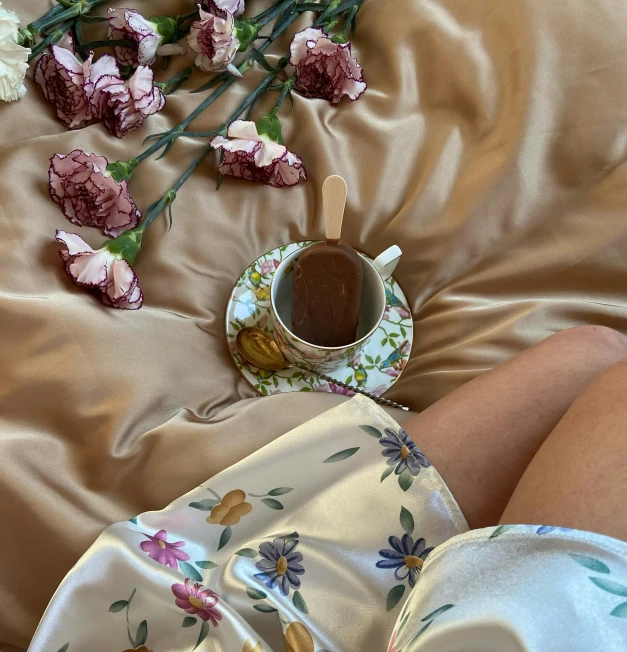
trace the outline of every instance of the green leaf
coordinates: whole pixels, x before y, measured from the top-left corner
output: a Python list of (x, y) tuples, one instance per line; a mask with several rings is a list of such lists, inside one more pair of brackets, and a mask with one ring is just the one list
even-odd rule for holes
[(401, 599), (405, 591), (405, 585), (399, 584), (392, 588), (389, 592), (387, 596), (386, 603), (386, 608), (388, 612), (395, 608), (398, 603)]
[(374, 364), (373, 358), (371, 356), (367, 355), (365, 355), (365, 359), (371, 364)]
[(298, 531), (297, 533), (296, 531), (284, 537), (286, 539), (284, 540), (289, 540), (298, 539), (299, 537)]
[(427, 616), (422, 619), (421, 622), (426, 622), (424, 621), (432, 620), (438, 616), (444, 613), (455, 606), (452, 604), (447, 604), (432, 612)]
[(369, 435), (377, 439), (379, 439), (382, 437), (382, 433), (376, 428), (372, 426), (368, 425), (361, 425), (360, 428), (361, 429)]
[(284, 509), (284, 507), (282, 503), (274, 499), (270, 498), (263, 498), (261, 501), (263, 504), (272, 509), (277, 510), (279, 511)]
[(616, 606), (613, 611), (610, 614), (610, 615), (622, 618), (627, 618), (627, 602), (624, 602)]
[(244, 548), (235, 552), (234, 554), (237, 555), (245, 557), (252, 558), (256, 557), (258, 553), (254, 549), (250, 548)]
[(431, 620), (424, 625), (421, 630), (418, 631), (418, 632), (410, 642), (413, 646), (413, 642), (417, 639), (432, 625), (433, 621), (434, 620)]
[(390, 465), (392, 466), (387, 467), (385, 471), (382, 474), (380, 482), (383, 482), (394, 470), (394, 465)]
[(308, 392), (312, 391), (312, 389), (308, 387), (303, 387), (298, 390), (301, 392)]
[(81, 14), (80, 13), (78, 17), (81, 22), (88, 24), (107, 22), (107, 18), (103, 17), (95, 16), (89, 16)]
[(401, 333), (403, 337), (406, 337), (407, 333), (405, 328), (402, 326), (400, 326)]
[(218, 548), (218, 550), (222, 549), (228, 543), (231, 538), (232, 534), (232, 530), (230, 526), (226, 526), (223, 531), (220, 537)]
[(385, 337), (381, 340), (381, 346), (385, 346), (387, 343), (389, 338)]
[(267, 594), (263, 591), (256, 589), (252, 587), (247, 587), (246, 592), (249, 597), (254, 600), (262, 600), (267, 598)]
[[(218, 500), (216, 501), (221, 502), (222, 499), (221, 496), (214, 491), (208, 487), (204, 487)], [(240, 326), (243, 326), (243, 324), (240, 324)]]
[(195, 650), (204, 640), (207, 636), (209, 631), (209, 623), (208, 621), (204, 621), (201, 626), (200, 632), (195, 646), (193, 649)]
[(196, 624), (197, 620), (195, 617), (191, 616), (186, 616), (188, 617), (185, 617), (182, 623), (182, 628), (187, 628), (192, 626)]
[(378, 354), (375, 360), (375, 365), (378, 365), (381, 361), (381, 356), (379, 355)]
[(347, 384), (351, 384), (352, 378), (352, 374), (348, 376), (344, 382)]
[(211, 569), (215, 568), (219, 565), (211, 561), (196, 561), (195, 563), (199, 568), (204, 569)]
[(189, 507), (202, 511), (211, 511), (212, 508), (217, 505), (219, 501), (211, 499), (205, 499), (195, 502), (190, 502)]
[(137, 517), (135, 516), (128, 520), (132, 523), (136, 525), (137, 525)]
[(600, 561), (594, 558), (584, 555), (574, 553), (570, 553), (569, 556), (575, 561), (586, 568), (590, 570), (595, 572), (606, 573), (610, 573), (610, 570), (607, 565)]
[(192, 565), (187, 562), (179, 561), (179, 566), (181, 571), (185, 576), (198, 582), (202, 582), (204, 580), (200, 574)]
[(402, 490), (406, 492), (412, 485), (414, 478), (409, 468), (405, 468), (398, 477), (398, 483)]
[(391, 333), (390, 332), (389, 337), (393, 337), (395, 338), (400, 337), (400, 334), (396, 333)]
[(293, 597), (293, 603), (296, 608), (304, 614), (308, 614), (308, 610), (304, 599), (299, 591), (295, 591)]
[(332, 455), (323, 461), (323, 463), (333, 463), (342, 461), (354, 455), (359, 449), (359, 447), (352, 448), (346, 449)]
[(371, 370), (375, 368), (375, 366), (373, 365), (368, 365), (364, 367), (367, 370)]
[(414, 528), (414, 520), (412, 515), (405, 507), (401, 506), (400, 518), (400, 522), (402, 527), (407, 534), (411, 536), (413, 532)]
[(499, 536), (503, 534), (516, 526), (514, 525), (503, 525), (496, 528), (489, 538), (494, 538)]
[(393, 340), (390, 336), (389, 343), (395, 350), (397, 348), (397, 344), (395, 340)]
[[(400, 638), (400, 636), (405, 627), (408, 620), (411, 614), (411, 611), (407, 611), (403, 617), (396, 633), (396, 638)], [(409, 604), (409, 600), (405, 604)]]
[[(259, 386), (259, 390), (262, 394), (267, 395), (268, 395), (268, 391), (266, 387), (262, 384), (260, 385)], [(305, 390), (300, 390), (303, 391)]]
[(280, 121), (275, 110), (262, 117), (257, 123), (257, 131), (259, 135), (265, 135), (272, 140), (280, 144), (284, 143), (282, 136)]
[(269, 605), (263, 604), (257, 604), (259, 605), (254, 605), (254, 608), (258, 611), (265, 613), (269, 613), (276, 612), (277, 610)]
[(108, 611), (112, 613), (117, 613), (121, 611), (127, 607), (128, 605), (128, 601), (126, 600), (120, 600), (115, 602), (109, 607)]
[(273, 496), (277, 496), (286, 494), (292, 491), (293, 489), (294, 488), (286, 487), (279, 487), (274, 489), (273, 489), (268, 492), (268, 495)]
[(148, 636), (148, 630), (147, 621), (143, 619), (138, 626), (135, 639), (134, 647), (136, 648), (141, 646), (145, 644)]
[(69, 642), (68, 642), (60, 648), (59, 649), (57, 652), (67, 652), (67, 651), (69, 647)]
[(273, 66), (268, 62), (266, 58), (259, 50), (255, 48), (251, 48), (249, 55), (252, 59), (258, 63), (263, 69), (269, 72), (273, 70)]
[(604, 578), (590, 577), (589, 579), (597, 586), (603, 590), (610, 593), (624, 597), (627, 596), (627, 586), (621, 584)]

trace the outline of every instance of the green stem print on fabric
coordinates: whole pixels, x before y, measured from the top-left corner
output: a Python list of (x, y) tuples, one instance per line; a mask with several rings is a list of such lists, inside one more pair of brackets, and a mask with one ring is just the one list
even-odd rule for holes
[(147, 621), (143, 620), (139, 623), (134, 636), (131, 632), (129, 614), (132, 601), (136, 594), (136, 589), (134, 589), (128, 599), (117, 601), (111, 604), (108, 610), (111, 613), (118, 613), (125, 610), (126, 620), (127, 635), (132, 648), (135, 649), (145, 645), (148, 638), (148, 628)]
[(436, 618), (445, 613), (449, 610), (455, 606), (452, 604), (447, 604), (437, 609), (421, 620), (425, 625), (420, 629), (409, 643), (408, 647), (411, 647), (416, 640), (429, 628)]
[(355, 447), (353, 448), (346, 449), (332, 455), (324, 460), (323, 459), (323, 463), (334, 463), (342, 461), (351, 457), (358, 451), (360, 447)]
[(69, 642), (65, 644), (56, 652), (67, 652), (69, 648), (70, 643)]
[[(602, 577), (589, 576), (590, 581), (602, 590), (608, 593), (622, 597), (627, 597), (627, 585)], [(606, 575), (610, 575), (610, 569), (604, 562), (589, 556), (574, 553), (570, 553), (569, 556), (580, 565), (589, 570)], [(610, 613), (610, 615), (621, 618), (627, 618), (627, 602), (621, 602)]]

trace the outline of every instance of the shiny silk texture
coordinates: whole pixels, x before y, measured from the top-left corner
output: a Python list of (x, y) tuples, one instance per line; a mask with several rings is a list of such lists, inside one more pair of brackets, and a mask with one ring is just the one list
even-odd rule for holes
[[(25, 100), (0, 106), (0, 509), (0, 642), (24, 649), (60, 580), (106, 526), (147, 510), (158, 509), (340, 399), (332, 396), (289, 395), (246, 401), (256, 395), (232, 365), (224, 340), (223, 313), (237, 275), (260, 254), (282, 243), (322, 236), (320, 185), (329, 173), (346, 177), (350, 191), (343, 232), (346, 241), (372, 255), (395, 243), (405, 251), (395, 275), (410, 300), (416, 321), (412, 359), (388, 396), (419, 411), (471, 378), (560, 329), (587, 322), (623, 328), (625, 316), (627, 178), (624, 162), (627, 150), (626, 4), (607, 0), (365, 0), (353, 44), (370, 88), (359, 101), (331, 107), (324, 101), (296, 99), (296, 111), (282, 110), (285, 140), (307, 166), (309, 182), (283, 191), (226, 179), (216, 194), (214, 161), (206, 160), (177, 195), (172, 231), (162, 219), (148, 229), (136, 267), (147, 301), (139, 313), (108, 310), (64, 275), (53, 231), (71, 227), (47, 194), (47, 159), (78, 147), (117, 160), (138, 154), (144, 136), (178, 123), (204, 96), (178, 92), (169, 98), (166, 109), (120, 142), (98, 125), (69, 133), (30, 80)], [(144, 162), (131, 182), (131, 192), (142, 210), (167, 189), (203, 144), (181, 138), (163, 160)], [(263, 73), (255, 71), (193, 123), (197, 130), (214, 129)], [(135, 0), (112, 4), (135, 7), (147, 15), (189, 12), (191, 0)], [(26, 23), (49, 9), (47, 0), (4, 0)], [(72, 228), (94, 246), (103, 240), (96, 230)], [(166, 78), (187, 62), (180, 59), (158, 77)], [(197, 73), (187, 87), (199, 86), (206, 77)], [(252, 1), (252, 13), (265, 3)]]
[(113, 652), (143, 645), (155, 652), (188, 652), (193, 649), (215, 652), (384, 652), (398, 616), (431, 549), (468, 530), (467, 522), (440, 476), (393, 419), (369, 400), (358, 396), (300, 426), (202, 484), (161, 511), (151, 512), (108, 528), (61, 583), (37, 631), (29, 652), (100, 650)]

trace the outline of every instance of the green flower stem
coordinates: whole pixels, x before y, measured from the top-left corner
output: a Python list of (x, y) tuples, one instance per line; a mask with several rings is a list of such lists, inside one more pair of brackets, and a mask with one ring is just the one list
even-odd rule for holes
[(262, 28), (276, 18), (281, 13), (286, 10), (292, 5), (296, 4), (298, 0), (281, 0), (267, 10), (252, 18), (252, 20), (258, 28)]
[[(81, 15), (86, 15), (95, 7), (110, 1), (108, 0), (78, 0), (75, 2), (71, 2), (64, 6), (59, 5), (51, 10), (39, 20), (32, 23), (30, 27), (33, 27), (37, 33), (45, 33), (60, 23), (72, 18), (76, 19)], [(60, 9), (59, 12), (54, 10)]]
[(196, 68), (196, 67), (192, 65), (185, 68), (175, 75), (166, 81), (154, 84), (159, 87), (165, 95), (169, 95), (175, 92), (189, 78)]
[(135, 41), (128, 39), (114, 39), (110, 40), (105, 40), (93, 41), (76, 46), (75, 49), (80, 52), (83, 51), (87, 51), (98, 48), (105, 47), (121, 46), (132, 47), (137, 47), (137, 43)]
[(275, 105), (274, 109), (278, 110), (283, 102), (291, 91), (294, 85), (294, 77), (291, 77), (283, 83), (282, 86), (283, 87)]
[(67, 9), (65, 9), (58, 14), (45, 21), (38, 27), (38, 31), (42, 33), (47, 31), (58, 24), (67, 20), (77, 18), (81, 12), (81, 5), (77, 4)]
[(75, 20), (71, 20), (61, 25), (53, 32), (48, 35), (30, 51), (31, 53), (28, 58), (28, 63), (51, 45), (59, 41), (72, 26)]

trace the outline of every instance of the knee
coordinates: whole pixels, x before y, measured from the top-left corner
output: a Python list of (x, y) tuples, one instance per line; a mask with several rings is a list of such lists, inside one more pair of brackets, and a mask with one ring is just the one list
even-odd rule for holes
[(597, 356), (607, 362), (608, 366), (627, 357), (627, 337), (618, 331), (608, 327), (597, 325), (583, 325), (564, 330), (549, 337), (546, 342), (559, 347), (566, 353), (586, 352)]

